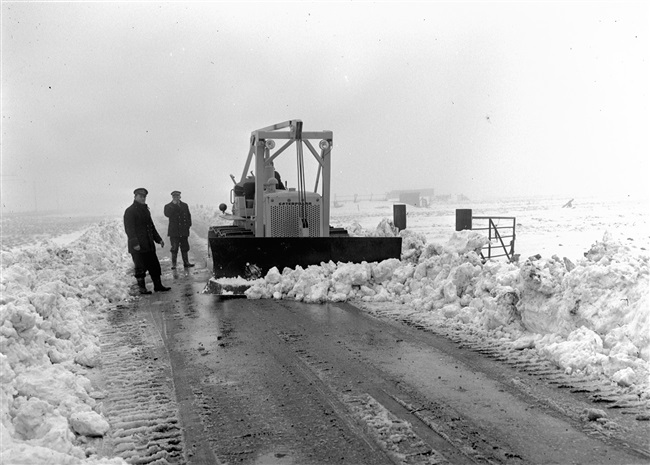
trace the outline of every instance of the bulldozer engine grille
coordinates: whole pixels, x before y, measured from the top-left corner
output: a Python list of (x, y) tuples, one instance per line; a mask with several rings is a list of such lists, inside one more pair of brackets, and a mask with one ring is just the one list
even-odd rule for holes
[[(302, 206), (297, 197), (285, 195), (273, 197), (269, 195), (266, 200), (266, 237), (300, 237), (302, 226), (301, 215), (303, 211)], [(319, 194), (312, 194), (307, 196), (307, 201), (304, 210), (306, 213), (309, 233), (309, 237), (322, 237), (321, 230), (322, 204)]]

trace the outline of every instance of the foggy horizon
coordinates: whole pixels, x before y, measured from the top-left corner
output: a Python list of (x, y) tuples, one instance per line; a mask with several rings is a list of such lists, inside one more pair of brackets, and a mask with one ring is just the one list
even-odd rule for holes
[[(546, 2), (473, 2), (237, 3), (116, 3), (2, 2), (2, 214), (39, 211), (120, 214), (133, 200), (133, 189), (147, 187), (151, 207), (160, 208), (171, 200), (170, 191), (179, 189), (188, 205), (229, 205), (230, 175), (241, 177), (253, 130), (292, 119), (302, 119), (305, 130), (333, 130), (331, 197), (381, 195), (393, 190), (434, 189), (437, 195), (464, 195), (473, 200), (550, 196), (560, 198), (603, 196), (646, 198), (650, 168), (648, 85), (650, 81), (648, 3)], [(275, 163), (283, 178), (296, 187), (295, 162), (288, 152)]]

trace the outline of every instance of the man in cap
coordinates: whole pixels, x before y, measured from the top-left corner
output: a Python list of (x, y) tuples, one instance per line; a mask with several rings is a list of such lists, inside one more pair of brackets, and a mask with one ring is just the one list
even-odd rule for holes
[(181, 192), (176, 190), (171, 193), (172, 201), (164, 207), (164, 215), (169, 218), (168, 235), (170, 237), (171, 247), (172, 269), (176, 269), (177, 261), (177, 256), (179, 248), (182, 256), (184, 267), (187, 268), (195, 266), (194, 264), (189, 262), (188, 253), (190, 249), (188, 239), (192, 222), (189, 206), (185, 203), (181, 201)]
[(161, 267), (155, 249), (155, 242), (164, 247), (164, 242), (158, 233), (153, 223), (149, 208), (146, 203), (148, 192), (145, 188), (139, 188), (134, 190), (134, 203), (124, 211), (124, 225), (128, 240), (128, 250), (132, 257), (134, 264), (134, 275), (137, 281), (141, 294), (151, 294), (144, 283), (147, 270), (154, 285), (154, 291), (161, 292), (168, 291), (172, 288), (164, 286), (161, 282)]

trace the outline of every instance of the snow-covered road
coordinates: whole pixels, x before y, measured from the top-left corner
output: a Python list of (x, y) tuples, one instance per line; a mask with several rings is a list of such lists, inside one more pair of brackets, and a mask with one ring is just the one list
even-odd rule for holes
[[(135, 355), (123, 359), (121, 370), (139, 374), (128, 383), (122, 379), (113, 385), (138, 402), (127, 404), (124, 394), (104, 400), (106, 418), (120, 429), (109, 437), (123, 458), (148, 460), (163, 452), (172, 464), (183, 443), (188, 464), (241, 462), (294, 464), (345, 463), (534, 463), (641, 463), (650, 460), (650, 451), (643, 452), (648, 428), (633, 415), (644, 412), (644, 404), (628, 400), (620, 389), (602, 382), (576, 380), (542, 358), (458, 330), (450, 333), (424, 328), (406, 317), (400, 322), (378, 308), (362, 310), (348, 303), (305, 304), (289, 300), (224, 299), (202, 292), (208, 274), (204, 270), (175, 274), (171, 292), (135, 301), (130, 308), (117, 311), (121, 352)], [(604, 404), (619, 402), (621, 409), (602, 410)], [(178, 442), (178, 427), (182, 424), (185, 442)]]
[[(517, 215), (522, 258), (519, 264), (481, 263), (453, 232), (453, 207), (439, 204), (409, 215), (409, 223), (414, 231), (406, 232), (408, 247), (402, 263), (383, 264), (376, 275), (372, 267), (330, 266), (273, 273), (256, 288), (256, 298), (323, 303), (348, 300), (365, 311), (396, 321), (405, 321), (424, 330), (444, 329), (452, 339), (455, 331), (474, 335), (477, 351), (514, 350), (549, 363), (564, 376), (540, 383), (575, 385), (601, 405), (606, 415), (588, 414), (587, 424), (601, 434), (617, 428), (616, 412), (629, 412), (637, 431), (648, 427), (650, 332), (650, 308), (648, 302), (648, 201), (591, 203), (577, 199), (571, 212), (547, 202), (510, 203), (473, 206), (479, 214)], [(0, 336), (2, 459), (7, 463), (125, 463), (119, 457), (104, 456), (96, 438), (117, 432), (103, 415), (103, 406), (111, 391), (94, 384), (94, 376), (108, 360), (102, 344), (102, 326), (121, 307), (142, 299), (130, 295), (133, 280), (120, 219), (79, 223), (71, 230), (57, 219), (48, 230), (37, 217), (30, 223), (23, 218), (13, 218), (19, 236), (34, 230), (33, 237), (6, 238), (3, 218), (2, 277)], [(346, 205), (333, 212), (333, 223), (348, 224), (353, 232), (369, 231), (392, 214), (390, 202)], [(192, 212), (209, 223), (215, 220), (214, 209), (197, 208)], [(605, 383), (616, 395), (589, 391), (591, 383)], [(584, 240), (574, 253), (565, 253), (566, 239), (577, 242), (578, 236)], [(168, 250), (160, 251), (166, 281), (170, 276)], [(200, 259), (207, 259), (204, 238), (197, 238), (204, 246), (193, 249)], [(529, 261), (524, 257), (537, 252), (541, 257)], [(161, 231), (166, 226), (156, 219)]]

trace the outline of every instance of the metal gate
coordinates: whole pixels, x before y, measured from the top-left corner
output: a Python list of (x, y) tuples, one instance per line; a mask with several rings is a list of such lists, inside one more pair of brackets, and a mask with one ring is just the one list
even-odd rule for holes
[[(484, 260), (501, 257), (507, 257), (508, 261), (512, 262), (516, 260), (515, 251), (516, 225), (516, 217), (488, 216), (472, 216), (472, 209), (456, 209), (456, 231), (466, 230), (483, 231), (487, 231), (488, 237), (488, 242), (481, 250), (481, 256)], [(480, 223), (475, 226), (475, 222)], [(502, 220), (505, 224), (501, 224)]]
[[(481, 251), (481, 256), (485, 259), (497, 258), (506, 256), (509, 262), (514, 261), (516, 230), (516, 217), (477, 216), (472, 216), (472, 225), (471, 229), (477, 231), (488, 231), (488, 236), (489, 242), (485, 245)], [(474, 227), (474, 220), (478, 221), (482, 227)], [(502, 220), (505, 224), (501, 224)]]

